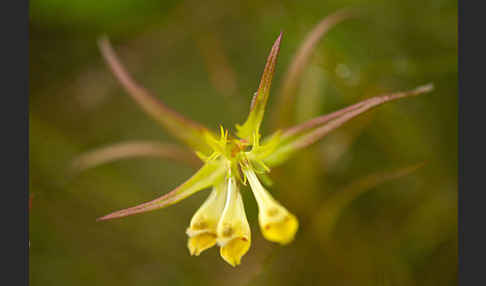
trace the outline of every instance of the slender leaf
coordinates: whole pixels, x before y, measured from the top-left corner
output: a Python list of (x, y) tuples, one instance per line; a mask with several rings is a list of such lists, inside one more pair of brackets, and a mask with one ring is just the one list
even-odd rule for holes
[(350, 203), (361, 195), (384, 183), (404, 177), (414, 172), (418, 169), (424, 166), (424, 162), (415, 164), (395, 170), (375, 173), (374, 173), (354, 181), (342, 189), (335, 192), (320, 206), (314, 218), (313, 225), (314, 229), (324, 237), (322, 238), (327, 238), (332, 231), (339, 216)]
[(184, 148), (171, 144), (166, 144), (157, 142), (143, 141), (135, 141), (129, 142), (119, 143), (96, 149), (82, 154), (74, 159), (72, 163), (72, 170), (78, 172), (104, 164), (119, 160), (140, 157), (155, 157), (173, 160), (174, 161), (183, 163), (193, 167), (197, 167), (201, 166), (201, 162), (195, 154)]
[(295, 100), (300, 80), (304, 69), (307, 65), (314, 49), (321, 38), (330, 30), (339, 23), (356, 15), (356, 10), (344, 9), (329, 15), (319, 22), (307, 36), (295, 55), (284, 77), (282, 87), (277, 97), (276, 107), (274, 115), (272, 119), (272, 124), (277, 128), (282, 128), (290, 124), (292, 117), (292, 109), (295, 105)]
[(137, 83), (126, 70), (119, 60), (112, 47), (109, 41), (106, 37), (102, 37), (99, 41), (99, 46), (104, 59), (115, 76), (129, 95), (140, 105), (142, 109), (166, 128), (169, 133), (196, 150), (206, 152), (211, 150), (204, 140), (204, 133), (210, 132), (207, 128), (196, 122), (182, 116), (182, 115), (168, 107), (154, 96), (146, 89)]
[(312, 144), (319, 140), (333, 130), (355, 117), (361, 114), (385, 103), (406, 97), (419, 95), (433, 90), (433, 84), (428, 84), (409, 91), (399, 92), (375, 97), (371, 98), (329, 114), (315, 118), (286, 130), (282, 133), (280, 145), (273, 154), (265, 159), (265, 163), (270, 166), (274, 166), (280, 164), (295, 152)]
[(172, 191), (154, 200), (129, 208), (117, 211), (97, 219), (97, 221), (114, 219), (154, 210), (169, 206), (182, 200), (192, 195), (197, 192), (209, 187), (221, 179), (225, 174), (226, 167), (221, 164), (217, 164), (213, 162), (207, 163), (189, 179), (181, 185)]

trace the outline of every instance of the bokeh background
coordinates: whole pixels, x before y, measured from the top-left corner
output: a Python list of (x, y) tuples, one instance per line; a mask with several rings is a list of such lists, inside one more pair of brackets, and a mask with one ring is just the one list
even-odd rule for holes
[[(255, 1), (47, 0), (31, 0), (30, 6), (30, 192), (32, 199), (30, 214), (30, 285), (428, 285), (457, 285), (457, 2), (452, 0), (400, 1), (331, 0), (327, 1)], [(431, 81), (437, 87), (432, 93), (387, 104), (348, 123), (272, 172), (274, 196), (300, 219), (300, 228), (294, 242), (283, 247), (264, 240), (257, 225), (257, 206), (248, 189), (244, 190), (245, 206), (252, 230), (252, 246), (239, 267), (233, 268), (220, 259), (217, 247), (191, 258), (186, 247), (186, 229), (191, 217), (209, 192), (203, 191), (169, 208), (114, 221), (95, 222), (96, 217), (152, 199), (174, 188), (192, 174), (193, 168), (177, 162), (152, 158), (130, 159), (104, 165), (73, 175), (69, 170), (71, 160), (85, 151), (126, 140), (148, 140), (174, 142), (159, 125), (146, 115), (121, 88), (102, 61), (96, 41), (103, 34), (108, 35), (121, 59), (139, 82), (153, 91), (172, 108), (215, 129), (221, 124), (230, 129), (245, 119), (252, 94), (256, 89), (270, 48), (281, 29), (284, 35), (264, 128), (269, 135), (269, 119), (287, 67), (308, 32), (324, 17), (342, 8), (358, 8), (365, 12), (359, 19), (348, 20), (333, 28), (317, 46), (305, 71), (298, 93), (294, 122), (300, 122), (384, 92), (407, 90)]]

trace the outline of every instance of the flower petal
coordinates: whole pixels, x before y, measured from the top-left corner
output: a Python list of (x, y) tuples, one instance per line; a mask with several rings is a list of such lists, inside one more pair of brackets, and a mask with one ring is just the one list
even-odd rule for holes
[(290, 243), (293, 240), (298, 229), (298, 221), (296, 217), (288, 212), (287, 210), (282, 207), (280, 208), (275, 208), (272, 210), (279, 210), (278, 213), (272, 217), (268, 214), (259, 216), (259, 220), (262, 232), (265, 238), (270, 241), (282, 244), (283, 245)]
[(216, 244), (216, 238), (217, 238), (216, 234), (212, 233), (202, 233), (197, 235), (196, 235), (188, 239), (188, 248), (190, 252), (191, 255), (199, 256), (201, 252), (205, 250), (210, 248)]
[(192, 148), (198, 151), (206, 152), (211, 151), (205, 140), (204, 134), (212, 132), (210, 130), (198, 123), (186, 118), (177, 112), (168, 107), (154, 96), (146, 89), (138, 84), (125, 69), (119, 60), (107, 38), (104, 37), (99, 40), (99, 46), (104, 59), (115, 76), (130, 96), (141, 106), (143, 110), (164, 126), (171, 134)]
[(214, 184), (218, 181), (221, 180), (225, 173), (226, 167), (225, 165), (214, 162), (208, 162), (188, 180), (172, 191), (158, 198), (148, 202), (129, 208), (117, 211), (97, 219), (98, 220), (106, 220), (123, 217), (136, 214), (150, 211), (169, 206), (189, 196)]
[(283, 37), (281, 32), (279, 36), (273, 45), (265, 66), (258, 90), (252, 100), (250, 110), (248, 117), (243, 125), (236, 125), (237, 131), (237, 136), (250, 142), (254, 142), (252, 136), (259, 133), (259, 129), (262, 122), (266, 104), (268, 100), (270, 89), (280, 47), (281, 38)]
[(220, 221), (218, 222), (217, 233), (218, 234), (217, 243), (221, 246), (220, 254), (225, 261), (234, 267), (240, 264), (242, 256), (249, 250), (251, 243), (251, 234), (249, 225), (247, 220), (241, 195), (238, 189), (234, 178), (230, 176), (228, 180), (225, 206)]
[(220, 254), (223, 259), (232, 266), (234, 267), (240, 264), (242, 256), (249, 250), (251, 244), (250, 240), (245, 237), (236, 237), (220, 248)]
[(288, 212), (288, 210), (278, 203), (264, 188), (259, 181), (256, 175), (250, 168), (244, 170), (245, 176), (247, 177), (257, 202), (259, 210), (259, 215), (258, 215), (260, 227), (264, 237), (268, 240), (282, 244), (286, 244), (292, 241), (298, 229), (298, 221), (294, 215)]

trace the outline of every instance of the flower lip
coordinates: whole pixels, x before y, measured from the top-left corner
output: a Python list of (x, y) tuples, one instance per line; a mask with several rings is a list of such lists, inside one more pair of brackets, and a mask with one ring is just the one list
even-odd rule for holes
[(250, 240), (245, 237), (241, 237), (233, 239), (224, 246), (220, 248), (220, 254), (223, 259), (232, 266), (234, 267), (240, 264), (242, 256), (249, 250), (250, 244)]
[(208, 232), (206, 233), (201, 233), (194, 236), (189, 237), (188, 244), (188, 248), (190, 252), (191, 255), (199, 256), (201, 252), (205, 250), (210, 248), (216, 244), (216, 237), (217, 237), (214, 233), (210, 233)]

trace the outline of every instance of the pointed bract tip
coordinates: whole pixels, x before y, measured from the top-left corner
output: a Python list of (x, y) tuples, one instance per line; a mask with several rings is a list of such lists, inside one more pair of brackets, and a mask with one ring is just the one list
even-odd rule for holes
[(283, 36), (283, 31), (281, 31), (279, 35), (274, 44), (274, 48), (276, 46), (279, 46), (282, 38)]
[(434, 90), (435, 88), (434, 84), (432, 83), (427, 84), (422, 86), (420, 86), (415, 89), (415, 93), (418, 94), (430, 92)]
[(96, 218), (96, 220), (97, 222), (106, 220), (107, 219), (106, 216), (104, 216), (102, 217)]
[(98, 37), (97, 42), (98, 46), (101, 48), (105, 46), (110, 45), (110, 42), (109, 37), (105, 34), (103, 34)]
[(113, 212), (115, 213), (111, 213), (101, 217), (99, 217), (95, 220), (98, 221), (96, 222), (103, 221), (114, 219), (119, 217), (121, 216), (115, 215), (119, 213), (117, 212)]

